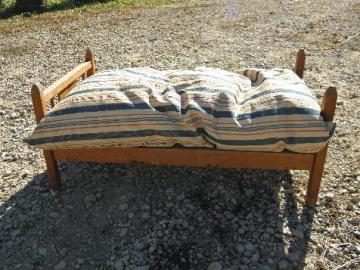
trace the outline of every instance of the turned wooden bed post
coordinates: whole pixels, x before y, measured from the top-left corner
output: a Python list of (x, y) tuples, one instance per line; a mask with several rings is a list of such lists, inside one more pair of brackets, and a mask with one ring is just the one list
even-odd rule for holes
[(302, 80), (303, 76), (305, 63), (305, 53), (303, 49), (300, 49), (297, 54), (296, 59), (295, 68), (295, 72)]
[[(310, 175), (308, 184), (307, 188), (306, 203), (310, 205), (315, 205), (318, 199), (318, 195), (325, 163), (328, 145), (328, 143), (323, 149), (314, 155), (314, 159), (312, 167), (310, 171)], [(335, 87), (329, 87), (326, 91), (322, 101), (321, 108), (322, 115), (325, 122), (333, 121), (336, 105), (337, 96), (337, 92)]]
[[(31, 92), (32, 100), (36, 118), (36, 122), (39, 123), (44, 116), (46, 115), (47, 111), (47, 102), (50, 102), (51, 107), (55, 107), (55, 101), (54, 99), (57, 95), (58, 100), (62, 100), (76, 85), (79, 78), (84, 76), (88, 77), (93, 75), (95, 72), (95, 65), (94, 56), (91, 50), (87, 48), (86, 52), (85, 63), (78, 66), (69, 73), (43, 91), (38, 85), (34, 84), (32, 87)], [(51, 190), (59, 190), (61, 182), (60, 175), (56, 159), (54, 155), (54, 151), (48, 150), (43, 151), (47, 169), (49, 183)]]
[[(58, 190), (60, 187), (60, 175), (58, 167), (57, 162), (54, 158), (53, 151), (45, 150), (43, 151), (47, 169), (49, 185), (52, 190)], [(31, 95), (35, 114), (36, 118), (36, 121), (38, 124), (45, 115), (47, 111), (46, 105), (46, 101), (43, 95), (43, 91), (41, 89), (38, 85), (34, 84), (31, 90)]]

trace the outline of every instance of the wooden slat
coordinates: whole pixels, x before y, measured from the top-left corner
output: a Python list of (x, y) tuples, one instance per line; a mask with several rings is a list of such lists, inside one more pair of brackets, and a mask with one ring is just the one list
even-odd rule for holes
[(78, 82), (76, 81), (75, 81), (66, 88), (58, 94), (59, 100), (60, 100), (64, 99), (69, 92), (76, 86)]
[(44, 97), (46, 101), (50, 100), (53, 97), (65, 89), (90, 69), (92, 68), (92, 65), (90, 61), (89, 61), (79, 65), (71, 71), (47, 88), (44, 92)]
[(282, 152), (284, 153), (256, 152), (224, 151), (207, 149), (193, 149), (155, 148), (133, 148), (129, 149), (115, 148), (105, 148), (97, 149), (74, 149), (54, 150), (55, 160), (70, 161), (98, 162), (113, 163), (142, 163), (154, 165), (194, 166), (195, 167), (208, 167), (212, 166), (216, 167), (233, 168), (248, 168), (271, 169), (285, 170), (289, 169), (308, 170), (311, 168), (313, 161), (313, 154), (301, 154)]
[(56, 97), (54, 97), (50, 99), (50, 104), (52, 109), (55, 105), (55, 99), (54, 98)]

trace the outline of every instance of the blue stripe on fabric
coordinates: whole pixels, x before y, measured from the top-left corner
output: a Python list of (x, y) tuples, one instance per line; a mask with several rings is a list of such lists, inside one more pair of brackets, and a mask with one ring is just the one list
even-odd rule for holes
[(241, 146), (262, 145), (272, 145), (281, 141), (287, 144), (295, 144), (318, 143), (327, 141), (329, 137), (298, 137), (276, 138), (271, 138), (255, 140), (224, 140), (213, 137), (207, 134), (203, 129), (199, 129), (195, 132), (193, 131), (171, 130), (153, 130), (149, 129), (147, 130), (125, 131), (114, 132), (98, 133), (75, 134), (58, 136), (46, 137), (34, 139), (24, 139), (28, 144), (33, 145), (62, 142), (71, 141), (94, 140), (100, 139), (104, 140), (108, 139), (125, 138), (137, 138), (153, 136), (174, 137), (202, 137), (204, 136), (213, 141), (225, 145), (237, 145)]
[(128, 85), (124, 87), (118, 87), (114, 86), (113, 88), (105, 87), (101, 88), (91, 89), (78, 90), (68, 95), (67, 97), (89, 93), (100, 92), (110, 92), (108, 91), (115, 92), (122, 92), (133, 89), (141, 89), (152, 90), (152, 88), (148, 86), (140, 84), (135, 84), (137, 85)]
[[(44, 130), (56, 128), (65, 128), (77, 126), (90, 127), (96, 128), (97, 127), (92, 125), (102, 124), (106, 125), (107, 123), (110, 126), (116, 124), (123, 124), (132, 125), (141, 122), (147, 122), (153, 125), (160, 126), (164, 123), (164, 126), (169, 126), (169, 123), (178, 123), (179, 121), (175, 119), (170, 118), (152, 117), (146, 117), (148, 118), (129, 120), (118, 119), (100, 120), (88, 120), (82, 121), (80, 120), (76, 122), (75, 121), (71, 122), (49, 124), (42, 126), (41, 125), (37, 127), (37, 130)], [(206, 126), (215, 130), (220, 131), (232, 131), (236, 132), (251, 131), (259, 131), (269, 129), (285, 129), (304, 128), (313, 127), (324, 128), (324, 123), (319, 121), (314, 123), (298, 124), (284, 124), (260, 126), (256, 127), (248, 126), (243, 126), (235, 128), (231, 127), (224, 127), (216, 125), (210, 123), (206, 124)], [(198, 118), (197, 116), (190, 116), (187, 118), (183, 118), (181, 122), (197, 122)]]
[(145, 109), (154, 110), (161, 112), (181, 112), (181, 114), (185, 114), (189, 111), (194, 110), (209, 114), (216, 118), (236, 118), (236, 120), (241, 120), (252, 119), (262, 117), (278, 115), (292, 115), (296, 114), (315, 115), (320, 115), (320, 111), (308, 108), (301, 108), (293, 107), (289, 108), (285, 107), (282, 108), (265, 110), (233, 116), (233, 112), (229, 111), (216, 111), (212, 108), (206, 107), (202, 107), (197, 104), (196, 105), (190, 105), (185, 108), (180, 110), (180, 108), (174, 104), (163, 106), (155, 106), (153, 107), (146, 103), (139, 103), (135, 104), (131, 103), (115, 103), (113, 104), (104, 104), (84, 106), (67, 108), (59, 110), (52, 111), (44, 117), (47, 118), (55, 116), (65, 115), (74, 113), (97, 112), (103, 111), (124, 110)]
[(213, 137), (207, 134), (205, 135), (211, 142), (220, 143), (218, 144), (237, 146), (235, 145), (242, 146), (246, 146), (273, 145), (279, 142), (283, 142), (289, 145), (305, 144), (310, 143), (318, 143), (325, 142), (330, 138), (328, 137), (297, 137), (275, 138), (271, 138), (255, 140), (224, 140)]
[(46, 137), (34, 139), (30, 139), (28, 138), (24, 140), (31, 145), (35, 145), (47, 143), (52, 143), (70, 141), (92, 140), (101, 139), (131, 138), (134, 137), (134, 138), (154, 136), (173, 137), (201, 137), (200, 133), (193, 131), (171, 130), (158, 130), (146, 129), (148, 130), (124, 131), (115, 132), (97, 133), (75, 134), (66, 135)]

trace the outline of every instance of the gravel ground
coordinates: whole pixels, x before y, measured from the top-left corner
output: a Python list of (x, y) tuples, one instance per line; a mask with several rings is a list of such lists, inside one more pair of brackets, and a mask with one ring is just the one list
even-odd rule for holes
[[(262, 1), (258, 0), (228, 1), (211, 0), (189, 2), (163, 7), (118, 11), (100, 11), (82, 12), (77, 15), (47, 14), (10, 22), (0, 22), (0, 142), (0, 269), (208, 269), (360, 269), (360, 171), (359, 84), (360, 36), (360, 1), (303, 0)], [(339, 99), (336, 113), (337, 131), (331, 142), (318, 206), (314, 208), (303, 207), (307, 173), (251, 170), (200, 169), (131, 165), (61, 164), (63, 187), (59, 194), (53, 196), (48, 189), (44, 163), (40, 152), (22, 144), (22, 138), (30, 133), (35, 124), (29, 94), (31, 84), (37, 81), (46, 86), (81, 61), (86, 47), (91, 47), (96, 54), (98, 69), (135, 66), (149, 66), (160, 69), (179, 68), (191, 68), (202, 65), (234, 70), (249, 66), (262, 67), (292, 67), (297, 48), (304, 48), (308, 55), (305, 80), (319, 99), (328, 85), (338, 87)]]

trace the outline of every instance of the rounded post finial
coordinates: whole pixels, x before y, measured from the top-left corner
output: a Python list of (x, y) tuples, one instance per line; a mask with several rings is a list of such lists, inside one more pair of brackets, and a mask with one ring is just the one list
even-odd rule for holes
[(321, 105), (321, 110), (324, 121), (333, 121), (334, 116), (336, 107), (337, 97), (337, 90), (336, 88), (331, 86), (332, 87), (328, 87), (324, 95)]
[(91, 67), (87, 72), (87, 77), (92, 76), (95, 72), (95, 64), (94, 55), (90, 48), (87, 48), (86, 53), (85, 61), (88, 62), (90, 61), (91, 63)]

